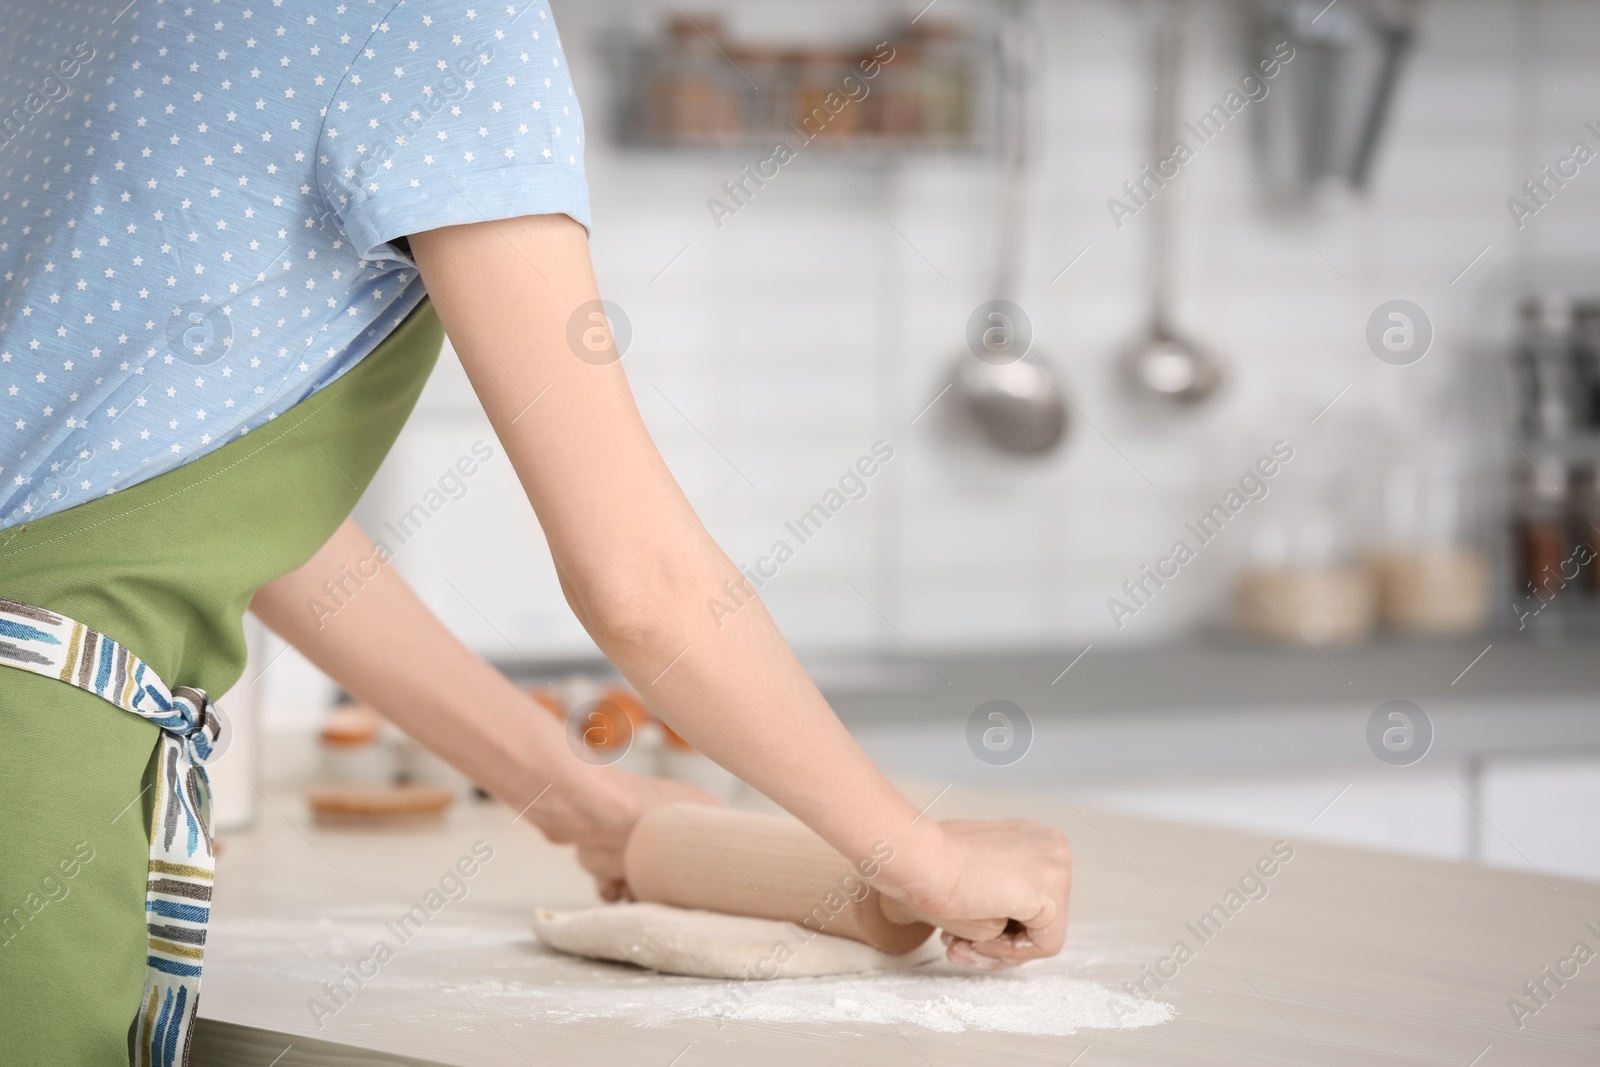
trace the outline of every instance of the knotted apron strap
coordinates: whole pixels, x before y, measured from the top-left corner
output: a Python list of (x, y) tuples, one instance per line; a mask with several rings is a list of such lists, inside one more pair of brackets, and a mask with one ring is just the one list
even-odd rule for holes
[(204, 765), (222, 754), (229, 736), (226, 722), (203, 690), (181, 687), (170, 691), (153, 670), (117, 642), (75, 620), (43, 609), (0, 598), (0, 664), (60, 680), (93, 694), (161, 728), (150, 828), (149, 871), (145, 906), (148, 936), (146, 983), (137, 1022), (134, 1067), (173, 1067), (187, 1063), (200, 983), (215, 864), (210, 826), (210, 792)]

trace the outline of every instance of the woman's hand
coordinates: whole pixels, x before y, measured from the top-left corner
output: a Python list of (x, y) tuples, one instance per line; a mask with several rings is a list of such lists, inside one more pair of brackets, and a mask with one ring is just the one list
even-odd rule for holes
[(700, 804), (723, 806), (722, 799), (689, 784), (669, 780), (649, 778), (610, 768), (597, 768), (595, 795), (580, 804), (550, 809), (561, 814), (548, 822), (535, 818), (541, 830), (551, 841), (576, 844), (579, 863), (595, 878), (599, 896), (608, 901), (634, 899), (624, 879), (623, 856), (628, 835), (639, 818), (653, 808), (663, 804)]
[(1059, 830), (1025, 819), (999, 821), (951, 820), (938, 823), (942, 839), (884, 865), (877, 888), (928, 917), (971, 920), (1006, 919), (1009, 928), (997, 938), (976, 942), (943, 933), (949, 960), (981, 969), (995, 969), (1058, 953), (1065, 939), (1072, 861), (1066, 838)]

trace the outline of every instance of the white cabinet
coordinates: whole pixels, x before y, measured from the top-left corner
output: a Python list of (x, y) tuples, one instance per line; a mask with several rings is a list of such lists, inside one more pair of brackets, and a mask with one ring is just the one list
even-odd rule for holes
[(1583, 757), (1536, 760), (1499, 760), (1485, 767), (1482, 784), (1483, 810), (1491, 825), (1484, 827), (1481, 852), (1486, 862), (1508, 867), (1533, 868), (1548, 876), (1567, 875), (1600, 880), (1600, 754)]
[(1551, 877), (1565, 876), (1600, 880), (1600, 754), (1580, 758), (1496, 760), (1476, 768), (1472, 765), (1395, 768), (1392, 773), (1339, 775), (1335, 769), (1314, 774), (1241, 776), (1222, 781), (1198, 779), (1180, 784), (1133, 785), (1084, 791), (1081, 796), (1092, 803), (1160, 818), (1259, 831), (1291, 839), (1314, 839), (1457, 861), (1476, 860), (1493, 865), (1529, 870)]
[(1097, 790), (1082, 794), (1090, 802), (1161, 818), (1256, 830), (1293, 840), (1314, 839), (1452, 860), (1469, 859), (1472, 836), (1471, 810), (1461, 792), (1461, 775), (1443, 767), (1423, 771), (1416, 767), (1393, 769), (1394, 773), (1374, 774), (1369, 770), (1342, 775), (1334, 771), (1291, 776), (1234, 777), (1224, 781), (1197, 780), (1182, 784)]

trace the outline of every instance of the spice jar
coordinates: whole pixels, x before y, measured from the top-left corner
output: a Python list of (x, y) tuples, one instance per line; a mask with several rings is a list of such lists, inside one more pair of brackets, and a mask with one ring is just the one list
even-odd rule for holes
[(644, 107), (646, 127), (654, 138), (667, 143), (690, 144), (717, 144), (730, 142), (740, 134), (743, 122), (742, 81), (722, 57), (722, 31), (719, 19), (704, 17), (699, 25), (682, 15), (669, 23), (669, 47), (658, 57), (652, 77), (640, 81), (648, 89)]
[(850, 138), (858, 133), (863, 112), (845, 92), (843, 77), (849, 72), (848, 58), (833, 50), (813, 49), (801, 54), (797, 65), (796, 126), (799, 132), (808, 139), (823, 138), (831, 140)]
[(526, 691), (556, 719), (562, 721), (575, 754), (588, 763), (617, 766), (636, 774), (651, 776), (658, 774), (658, 755), (661, 745), (661, 727), (650, 715), (636, 692), (625, 685), (604, 684), (590, 674), (575, 673), (565, 677), (554, 687), (531, 687)]
[(893, 58), (883, 63), (874, 92), (878, 99), (876, 118), (879, 135), (889, 142), (914, 143), (924, 135), (926, 128), (921, 71), (923, 55), (920, 38), (911, 33), (893, 40)]
[(730, 54), (731, 61), (761, 88), (744, 94), (742, 126), (747, 136), (766, 139), (775, 136), (789, 137), (793, 133), (789, 125), (796, 111), (796, 73), (791, 54), (777, 48), (751, 45), (740, 48)]
[(399, 774), (398, 755), (394, 745), (385, 737), (386, 722), (378, 712), (366, 705), (348, 703), (339, 705), (329, 711), (319, 732), (319, 781), (324, 784), (359, 785), (392, 785)]
[(1545, 456), (1522, 470), (1518, 505), (1513, 522), (1516, 557), (1516, 594), (1534, 599), (1530, 603), (1536, 614), (1557, 600), (1570, 583), (1572, 577), (1563, 575), (1563, 564), (1572, 557), (1574, 547), (1567, 505), (1568, 486), (1567, 471), (1559, 456)]

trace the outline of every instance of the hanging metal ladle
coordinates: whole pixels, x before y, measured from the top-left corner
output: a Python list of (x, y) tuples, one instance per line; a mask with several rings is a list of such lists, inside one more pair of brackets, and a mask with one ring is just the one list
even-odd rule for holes
[[(1193, 405), (1208, 398), (1223, 381), (1221, 366), (1213, 356), (1175, 331), (1171, 325), (1172, 251), (1173, 189), (1157, 190), (1149, 205), (1151, 243), (1149, 277), (1150, 322), (1146, 335), (1122, 357), (1125, 373), (1133, 389), (1142, 395), (1180, 405)], [(1157, 13), (1157, 83), (1152, 125), (1152, 165), (1171, 153), (1176, 143), (1183, 40), (1187, 15), (1185, 0), (1164, 0)]]
[(1004, 171), (995, 298), (974, 311), (968, 326), (968, 351), (955, 360), (953, 385), (968, 414), (991, 444), (1004, 451), (1025, 455), (1048, 453), (1062, 438), (1067, 428), (1066, 399), (1047, 363), (1032, 348), (1032, 326), (1025, 312), (1009, 299), (1015, 292), (1022, 231), (1022, 217), (1028, 156), (1031, 42), (1024, 14), (1025, 0), (1009, 0), (1001, 6), (999, 43), (1002, 105), (1001, 148)]

